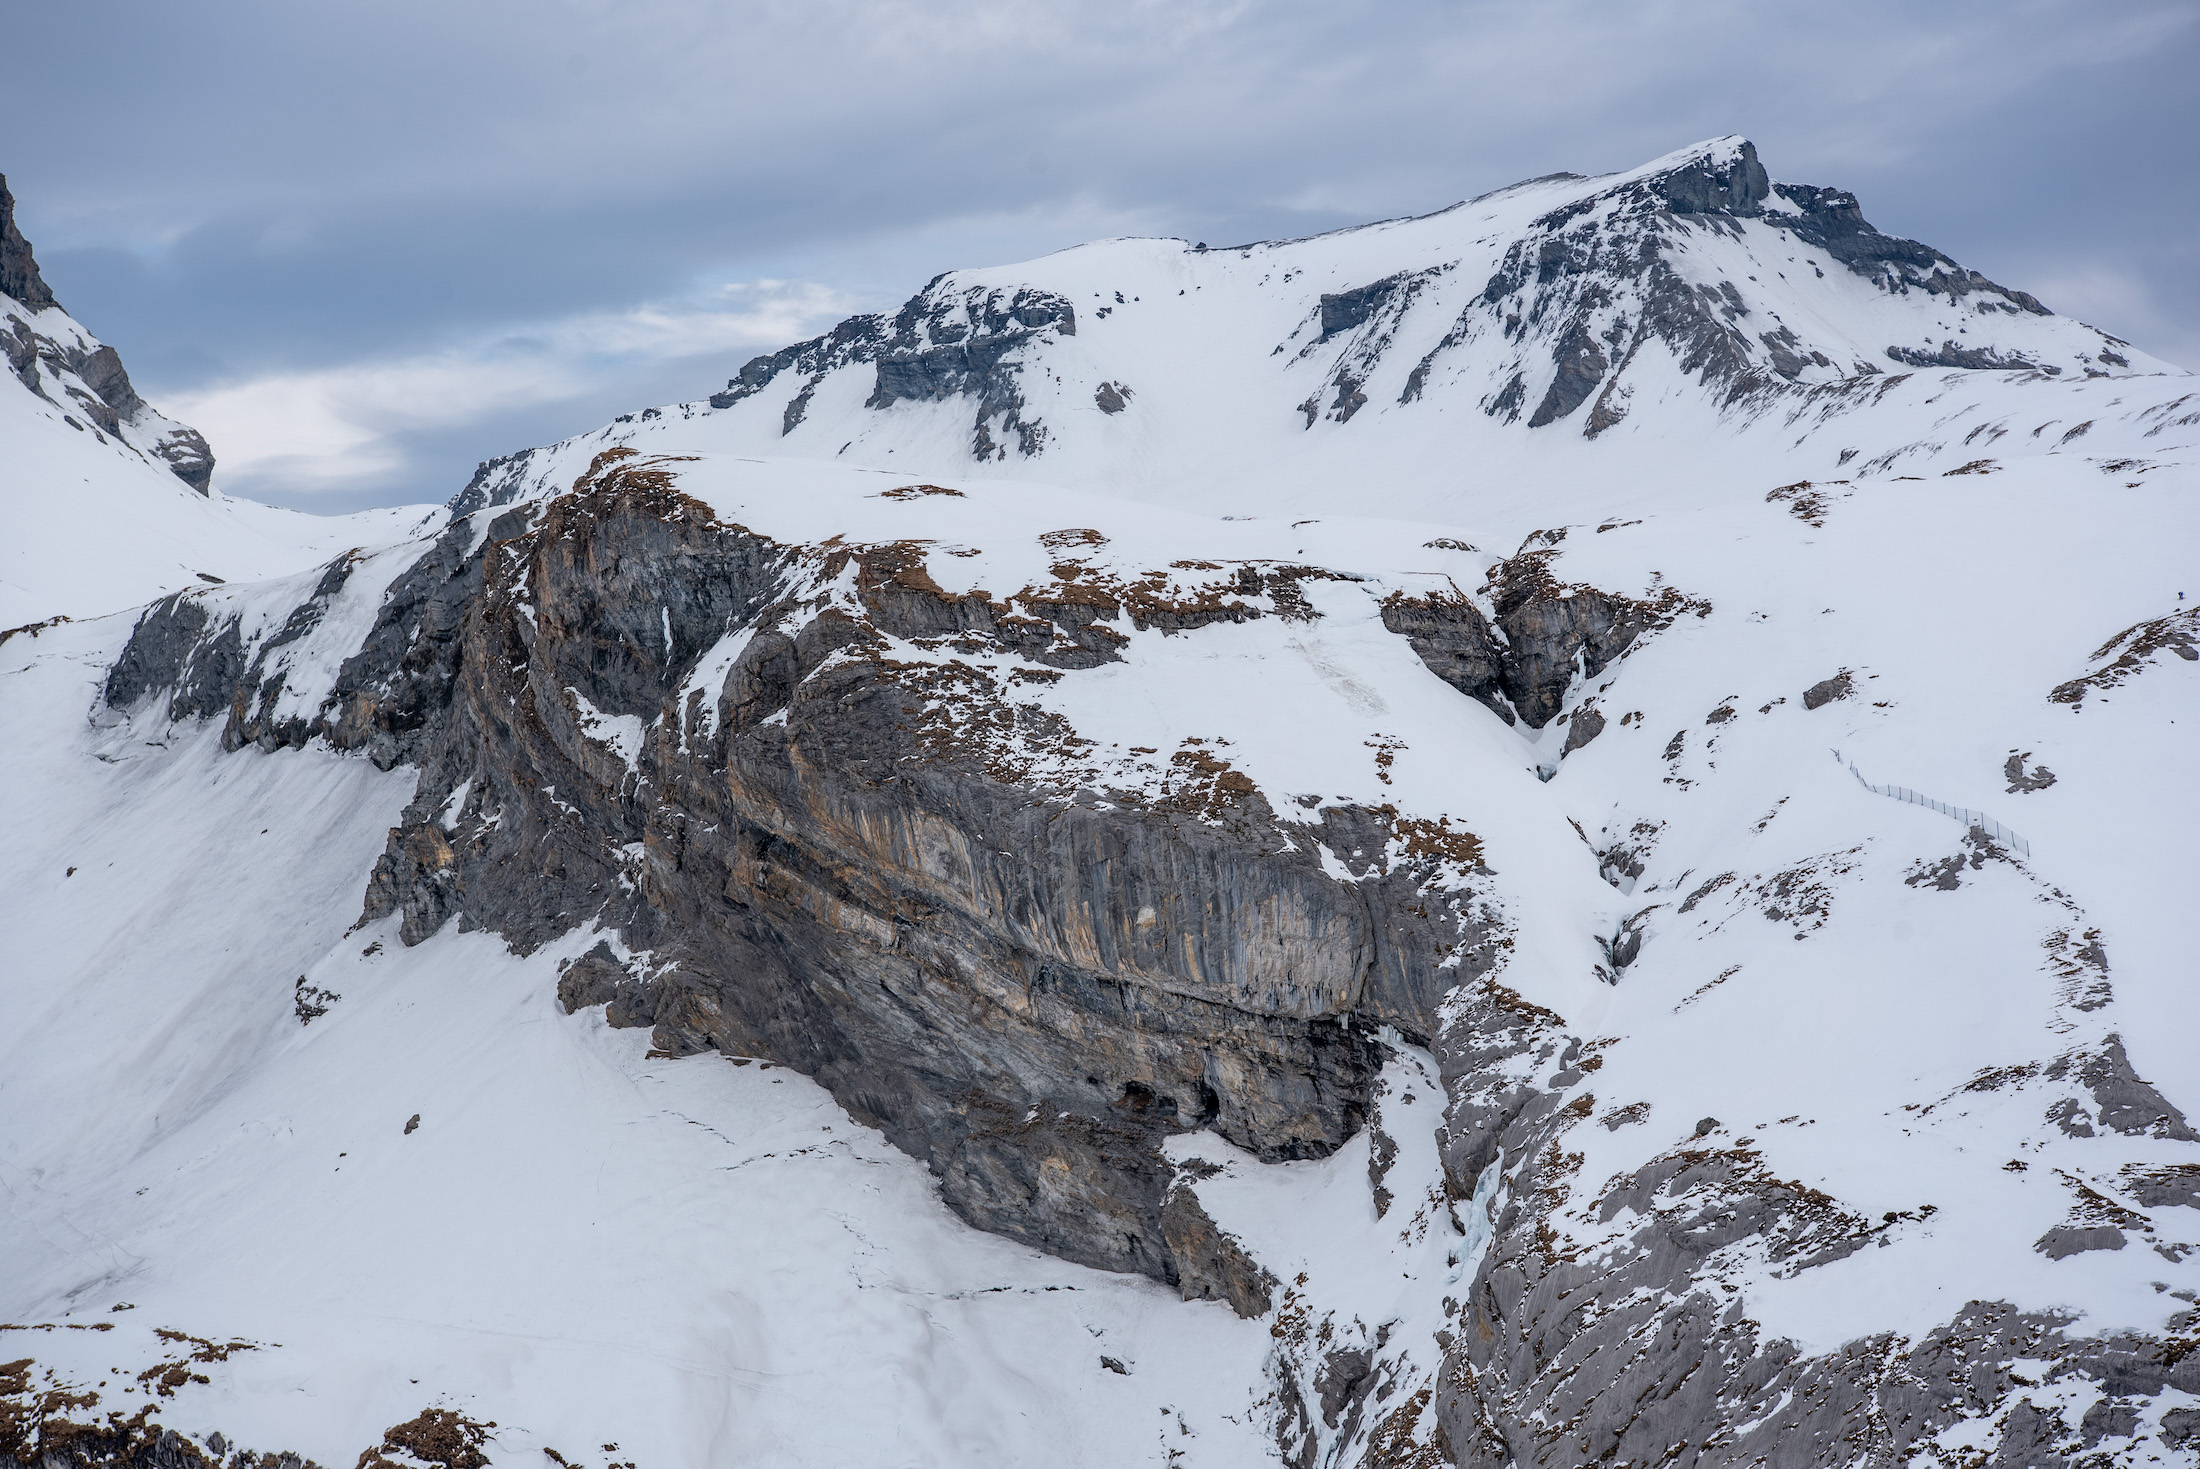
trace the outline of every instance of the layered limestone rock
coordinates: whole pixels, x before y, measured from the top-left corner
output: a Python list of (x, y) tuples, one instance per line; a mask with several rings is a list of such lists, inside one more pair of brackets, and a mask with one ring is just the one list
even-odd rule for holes
[[(484, 533), (462, 520), (390, 584), (373, 629), (313, 710), (286, 699), (285, 650), (312, 634), (354, 570), (340, 559), (282, 624), (251, 647), (189, 595), (155, 605), (108, 679), (111, 704), (165, 697), (171, 717), (222, 717), (228, 747), (329, 744), (422, 767), (420, 789), (369, 883), (366, 917), (400, 914), (407, 943), (456, 923), (494, 930), (524, 953), (585, 923), (616, 936), (566, 971), (567, 1007), (604, 1003), (614, 1024), (651, 1025), (662, 1051), (768, 1058), (801, 1069), (935, 1170), (947, 1201), (973, 1223), (1101, 1268), (1142, 1272), (1252, 1312), (1267, 1298), (1261, 1274), (1179, 1189), (1158, 1144), (1171, 1133), (1207, 1127), (1266, 1161), (1323, 1156), (1358, 1129), (1384, 1052), (1377, 1032), (1428, 1040), (1448, 986), (1489, 967), (1491, 919), (1471, 904), (1431, 902), (1431, 878), (1471, 882), (1481, 857), (1472, 835), (1383, 808), (1328, 806), (1314, 826), (1287, 822), (1226, 759), (1188, 746), (1157, 791), (1124, 790), (1077, 764), (1078, 735), (1016, 693), (1118, 660), (1119, 624), (1191, 637), (1212, 624), (1315, 616), (1298, 588), (1315, 568), (1216, 566), (1212, 588), (1186, 599), (1056, 566), (1061, 579), (1000, 600), (941, 592), (918, 544), (789, 546), (724, 522), (676, 488), (676, 463), (623, 462), (614, 450), (568, 496), (508, 512)], [(1005, 676), (955, 654), (1016, 654)], [(1352, 881), (1324, 871), (1322, 849), (1345, 854)]]
[[(790, 544), (728, 521), (679, 489), (680, 461), (609, 451), (567, 495), (459, 520), (397, 570), (339, 557), (258, 631), (207, 595), (181, 594), (149, 608), (107, 680), (108, 703), (222, 722), (225, 747), (277, 750), (315, 740), (420, 771), (418, 790), (369, 880), (364, 917), (396, 916), (408, 944), (456, 923), (531, 951), (583, 928), (599, 936), (560, 975), (561, 1005), (650, 1031), (657, 1050), (793, 1065), (934, 1170), (946, 1201), (971, 1223), (1095, 1267), (1143, 1273), (1247, 1315), (1278, 1313), (1277, 1440), (1292, 1462), (1516, 1464), (1890, 1464), (1984, 1432), (1998, 1463), (2077, 1464), (2107, 1441), (2176, 1446), (2178, 1393), (2198, 1391), (2195, 1312), (2162, 1337), (2081, 1331), (2073, 1318), (1977, 1299), (1920, 1335), (1881, 1334), (1807, 1353), (1748, 1316), (1737, 1270), (1795, 1276), (1883, 1246), (1931, 1217), (1924, 1205), (1880, 1218), (1774, 1170), (1751, 1140), (1706, 1117), (1608, 1179), (1585, 1177), (1570, 1132), (1640, 1125), (1647, 1107), (1598, 1104), (1603, 1047), (1499, 982), (1508, 934), (1472, 835), (1386, 807), (1322, 802), (1287, 815), (1218, 748), (1188, 742), (1153, 785), (1122, 784), (1029, 692), (1125, 665), (1126, 632), (1198, 639), (1243, 624), (1319, 622), (1308, 588), (1342, 573), (1277, 563), (1184, 563), (1193, 582), (1123, 577), (1077, 558), (1098, 531), (1049, 532), (1053, 574), (1006, 596), (943, 589), (927, 542)], [(1446, 1305), (1440, 1371), (1374, 1322), (1331, 1321), (1209, 1215), (1196, 1166), (1170, 1163), (1166, 1138), (1206, 1128), (1265, 1162), (1325, 1156), (1369, 1123), (1389, 1040), (1430, 1045), (1444, 1072), (1441, 1217), (1478, 1253)], [(1631, 598), (1556, 579), (1553, 531), (1496, 564), (1476, 597), (1391, 596), (1381, 620), (1452, 686), (1533, 727), (1557, 717), (1575, 669), (1594, 675), (1698, 602), (1674, 592)], [(2113, 1134), (2192, 1144), (2194, 1131), (2110, 1039), (1975, 1081), (1969, 1090), (2031, 1090), (2044, 1125), (2071, 1139)], [(2145, 1210), (2191, 1206), (2200, 1170), (2172, 1162), (2073, 1190), (2070, 1216), (2034, 1246), (2048, 1260), (2150, 1243)], [(378, 599), (370, 627), (310, 700), (289, 682), (327, 628), (361, 576)], [(2090, 1015), (2106, 994), (2099, 942), (2068, 938), (2069, 1004)], [(1370, 1146), (1369, 1185), (1382, 1212), (1398, 1117)], [(1606, 946), (1614, 980), (1644, 942), (1635, 915)], [(1732, 883), (1709, 877), (1678, 912)]]

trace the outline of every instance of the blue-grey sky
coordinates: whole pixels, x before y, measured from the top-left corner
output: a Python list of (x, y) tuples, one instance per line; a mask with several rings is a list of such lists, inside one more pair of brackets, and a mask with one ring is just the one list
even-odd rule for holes
[(75, 317), (121, 350), (148, 399), (208, 431), (230, 492), (326, 511), (449, 496), (481, 458), (595, 427), (619, 411), (708, 393), (747, 357), (907, 296), (940, 269), (1014, 261), (1101, 235), (1165, 233), (1218, 242), (1291, 235), (1436, 207), (1537, 173), (1622, 169), (1704, 136), (1750, 135), (1776, 178), (1854, 188), (1869, 218), (2187, 367), (2200, 363), (2200, 10), (2189, 0), (1802, 3), (1417, 0), (347, 0), (76, 0), (9, 8), (0, 159), (50, 284)]

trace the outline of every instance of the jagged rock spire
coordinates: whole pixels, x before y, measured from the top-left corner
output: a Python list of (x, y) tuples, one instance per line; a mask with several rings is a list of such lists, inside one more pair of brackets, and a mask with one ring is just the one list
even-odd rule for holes
[(58, 302), (42, 278), (30, 245), (17, 227), (14, 216), (14, 200), (4, 175), (0, 175), (0, 292), (35, 311), (57, 306)]

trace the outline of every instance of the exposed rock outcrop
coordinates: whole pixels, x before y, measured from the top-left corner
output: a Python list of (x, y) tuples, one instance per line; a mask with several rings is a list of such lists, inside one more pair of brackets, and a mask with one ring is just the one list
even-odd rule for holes
[(34, 312), (54, 307), (58, 304), (41, 275), (30, 244), (21, 233), (14, 216), (14, 198), (8, 187), (5, 175), (0, 175), (0, 292)]
[[(286, 622), (250, 648), (187, 595), (149, 611), (107, 684), (117, 706), (162, 696), (175, 717), (224, 717), (227, 746), (329, 743), (421, 766), (420, 788), (369, 883), (366, 917), (400, 914), (407, 943), (450, 923), (494, 930), (524, 953), (588, 922), (619, 935), (569, 967), (559, 990), (568, 1008), (605, 1003), (614, 1023), (652, 1025), (660, 1050), (766, 1056), (801, 1069), (935, 1170), (948, 1203), (974, 1224), (1102, 1268), (1137, 1271), (1255, 1310), (1260, 1274), (1195, 1217), (1158, 1145), (1170, 1133), (1206, 1126), (1264, 1160), (1324, 1156), (1361, 1126), (1385, 1027), (1427, 1040), (1448, 985), (1487, 968), (1492, 919), (1471, 897), (1480, 850), (1470, 834), (1382, 809), (1332, 805), (1314, 826), (1284, 822), (1259, 789), (1197, 743), (1178, 751), (1159, 790), (1117, 790), (1097, 771), (1039, 772), (1079, 741), (1015, 690), (1114, 661), (1122, 637), (1108, 622), (1191, 636), (1212, 623), (1314, 615), (1298, 590), (1311, 568), (1217, 567), (1208, 589), (1185, 598), (1058, 563), (1057, 579), (1001, 601), (941, 592), (916, 545), (791, 547), (723, 522), (677, 490), (672, 463), (624, 462), (617, 450), (530, 523), (524, 506), (484, 534), (457, 523), (391, 585), (373, 630), (315, 709), (285, 698), (284, 651), (315, 628), (352, 570), (334, 562)], [(1008, 678), (954, 657), (957, 648), (1017, 655)], [(938, 650), (936, 662), (887, 655), (888, 635)], [(1340, 882), (1322, 867), (1325, 846), (1359, 879)]]
[[(1560, 713), (1577, 670), (1592, 679), (1625, 654), (1643, 634), (1665, 626), (1684, 612), (1706, 617), (1711, 606), (1664, 586), (1652, 598), (1629, 598), (1585, 585), (1559, 583), (1550, 567), (1565, 530), (1532, 534), (1517, 554), (1495, 565), (1483, 590), (1496, 617), (1488, 618), (1474, 601), (1458, 594), (1393, 595), (1382, 608), (1385, 627), (1404, 636), (1431, 671), (1505, 720), (1540, 729)], [(1574, 740), (1570, 731), (1570, 749), (1587, 743), (1593, 732)]]
[[(1503, 1172), (1486, 1252), (1449, 1350), (1436, 1405), (1457, 1463), (1470, 1469), (1651, 1461), (1694, 1466), (1908, 1464), (1940, 1433), (1972, 1419), (1968, 1440), (2000, 1451), (1991, 1463), (2071, 1466), (2107, 1432), (2128, 1438), (2140, 1430), (2138, 1409), (2165, 1390), (2200, 1391), (2200, 1310), (2183, 1313), (2167, 1337), (2071, 1334), (2072, 1317), (1974, 1300), (1922, 1337), (1871, 1336), (1816, 1355), (1769, 1335), (1721, 1286), (1735, 1270), (1764, 1267), (1786, 1276), (1825, 1266), (1930, 1217), (1930, 1209), (1871, 1220), (1812, 1187), (1776, 1176), (1746, 1139), (1728, 1140), (1713, 1118), (1641, 1167), (1599, 1184), (1582, 1177), (1565, 1135), (1591, 1115), (1584, 1045), (1553, 1016), (1488, 983), (1469, 991), (1440, 1047), (1452, 1102), (1440, 1140), (1452, 1191), (1464, 1198), (1491, 1167)], [(2094, 1098), (2107, 1125), (2167, 1138), (2192, 1136), (2176, 1110), (2133, 1074), (2113, 1036), (2102, 1051), (2066, 1058), (2039, 1075)], [(2040, 1242), (2049, 1258), (2124, 1245), (2119, 1230), (2086, 1217)], [(2065, 1422), (2058, 1401), (2072, 1386), (2094, 1395), (2082, 1429)]]
[[(1793, 383), (1825, 384), (1885, 371), (1878, 362), (1823, 342), (1814, 344), (1762, 310), (1732, 278), (1706, 284), (1682, 262), (1692, 241), (1707, 235), (1805, 244), (1884, 293), (1939, 295), (1972, 311), (2049, 316), (2037, 300), (1972, 272), (1931, 247), (1875, 230), (1846, 190), (1772, 183), (1749, 141), (1731, 138), (1707, 145), (1662, 172), (1632, 177), (1548, 212), (1512, 243), (1480, 292), (1407, 375), (1399, 403), (1420, 401), (1435, 373), (1476, 349), (1491, 361), (1483, 412), (1536, 430), (1575, 420), (1592, 439), (1624, 420), (1628, 410), (1627, 370), (1646, 343), (1661, 343), (1681, 369), (1726, 403), (1775, 397)], [(1321, 298), (1318, 343), (1348, 331), (1358, 333), (1332, 372), (1339, 406), (1370, 377), (1409, 308), (1423, 271)], [(1946, 340), (1890, 345), (1884, 357), (1900, 365), (2063, 372), (2025, 352)], [(2117, 339), (2103, 337), (2089, 373), (2129, 366)]]
[(789, 371), (805, 374), (806, 383), (785, 412), (782, 432), (792, 432), (804, 418), (809, 392), (831, 370), (863, 362), (874, 366), (875, 383), (865, 407), (884, 410), (901, 401), (975, 400), (971, 451), (976, 459), (1005, 458), (1010, 437), (1024, 458), (1042, 453), (1047, 433), (1040, 420), (1025, 417), (1026, 403), (1018, 386), (1025, 349), (1041, 342), (1076, 335), (1075, 309), (1063, 298), (1037, 289), (944, 288), (945, 276), (936, 278), (891, 317), (882, 314), (849, 318), (826, 334), (750, 361), (709, 403), (714, 408), (727, 408), (760, 391)]
[(2126, 628), (2094, 651), (2088, 661), (2096, 665), (2089, 673), (2059, 685), (2049, 695), (2050, 700), (2080, 710), (2088, 694), (2103, 695), (2155, 665), (2163, 654), (2171, 654), (2187, 662), (2200, 661), (2200, 609), (2186, 608)]

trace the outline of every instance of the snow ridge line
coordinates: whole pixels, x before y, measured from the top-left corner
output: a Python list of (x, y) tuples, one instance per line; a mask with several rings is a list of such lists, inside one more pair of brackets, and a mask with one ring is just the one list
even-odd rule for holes
[[(1882, 796), (1931, 809), (1964, 823), (1968, 827), (1980, 829), (1989, 839), (2027, 859), (2032, 855), (2027, 840), (1980, 811), (1949, 805), (1906, 787), (1875, 784), (1865, 779), (1852, 762), (1844, 762), (1852, 775), (1869, 791)], [(1839, 751), (1834, 750), (1837, 760), (1841, 759)]]

